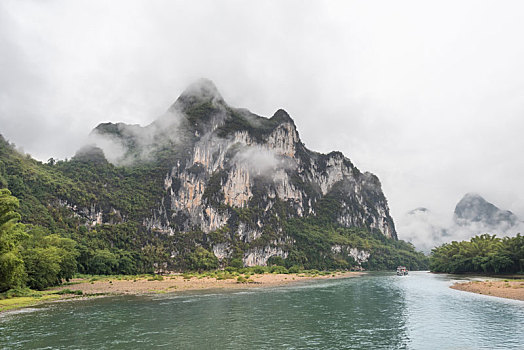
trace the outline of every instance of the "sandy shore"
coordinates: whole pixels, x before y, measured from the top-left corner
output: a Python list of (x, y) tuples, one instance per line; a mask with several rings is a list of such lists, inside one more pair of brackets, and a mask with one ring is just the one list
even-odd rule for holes
[(512, 299), (520, 300), (524, 301), (524, 281), (522, 280), (513, 281), (509, 280), (505, 280), (503, 281), (475, 281), (463, 283), (457, 283), (451, 286), (451, 288), (464, 291), (493, 296)]
[(362, 274), (361, 272), (345, 272), (324, 276), (320, 275), (316, 276), (308, 276), (300, 274), (261, 274), (250, 276), (251, 283), (240, 283), (235, 279), (229, 279), (219, 280), (213, 277), (199, 277), (185, 278), (181, 275), (165, 276), (163, 280), (159, 281), (153, 281), (146, 278), (142, 278), (131, 280), (119, 280), (110, 278), (98, 281), (81, 280), (77, 279), (71, 281), (79, 284), (57, 287), (56, 290), (68, 289), (75, 290), (80, 290), (85, 294), (135, 295), (155, 293), (167, 293), (183, 291), (214, 289), (236, 289), (280, 286), (308, 280), (329, 279), (345, 278), (358, 276)]

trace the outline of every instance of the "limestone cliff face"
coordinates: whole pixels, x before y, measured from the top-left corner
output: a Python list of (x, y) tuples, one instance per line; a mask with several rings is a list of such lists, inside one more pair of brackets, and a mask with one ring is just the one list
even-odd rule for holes
[[(148, 148), (152, 154), (165, 145), (158, 140), (170, 140), (168, 144), (177, 155), (176, 161), (164, 175), (163, 195), (149, 217), (142, 219), (146, 227), (169, 234), (176, 232), (200, 230), (208, 238), (213, 252), (220, 259), (230, 258), (232, 251), (232, 240), (244, 243), (243, 261), (245, 265), (265, 265), (270, 256), (287, 257), (287, 248), (294, 243), (283, 229), (282, 221), (289, 218), (315, 216), (322, 210), (320, 203), (322, 199), (335, 203), (334, 220), (347, 227), (362, 227), (379, 231), (388, 237), (396, 239), (395, 227), (378, 178), (370, 173), (362, 173), (340, 152), (321, 154), (308, 150), (301, 141), (294, 122), (284, 110), (278, 110), (270, 119), (257, 116), (245, 110), (233, 108), (227, 105), (211, 82), (201, 81), (187, 90), (160, 120), (145, 128), (151, 136), (151, 130), (159, 136), (148, 139), (146, 147), (135, 125), (132, 133), (126, 133), (126, 139), (119, 138), (119, 145), (124, 145), (126, 156), (145, 153), (136, 149), (137, 145)], [(103, 127), (95, 129), (95, 133), (103, 138), (120, 136), (108, 132), (111, 128), (105, 123)], [(358, 260), (366, 259), (360, 253), (347, 250)], [(214, 240), (217, 229), (226, 239)]]

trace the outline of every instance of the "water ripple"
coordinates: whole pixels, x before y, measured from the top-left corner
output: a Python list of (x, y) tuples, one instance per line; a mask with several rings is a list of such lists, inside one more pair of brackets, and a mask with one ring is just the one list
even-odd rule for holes
[(127, 349), (131, 348), (232, 349), (256, 348), (261, 349), (508, 349), (518, 348), (524, 341), (524, 303), (457, 291), (448, 288), (452, 280), (449, 276), (415, 273), (405, 279), (388, 274), (374, 273), (358, 278), (324, 281), (274, 288), (264, 288), (247, 291), (228, 291), (213, 293), (192, 293), (146, 297), (117, 297), (56, 304), (43, 308), (36, 308), (39, 312), (11, 313), (0, 317), (0, 349)]

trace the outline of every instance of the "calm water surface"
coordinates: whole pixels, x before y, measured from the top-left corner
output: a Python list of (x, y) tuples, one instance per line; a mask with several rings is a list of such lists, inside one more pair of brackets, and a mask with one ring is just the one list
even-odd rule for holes
[(524, 349), (524, 302), (478, 295), (449, 289), (453, 277), (414, 272), (407, 277), (376, 273), (357, 278), (327, 281), (317, 281), (295, 286), (244, 291), (228, 291), (142, 297), (118, 297), (81, 301), (57, 303), (16, 313), (8, 313), (0, 316), (0, 349), (148, 349), (152, 348), (211, 349), (305, 349)]

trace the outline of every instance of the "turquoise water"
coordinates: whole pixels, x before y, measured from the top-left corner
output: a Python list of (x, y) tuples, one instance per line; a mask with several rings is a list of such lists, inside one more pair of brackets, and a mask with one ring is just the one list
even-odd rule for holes
[(316, 281), (290, 287), (236, 291), (224, 291), (144, 297), (117, 297), (50, 304), (45, 306), (0, 316), (0, 349), (148, 349), (152, 348), (211, 349), (403, 349), (524, 349), (524, 302), (473, 294), (449, 289), (453, 277), (419, 272), (415, 272), (407, 277), (376, 273), (356, 278), (326, 281)]

